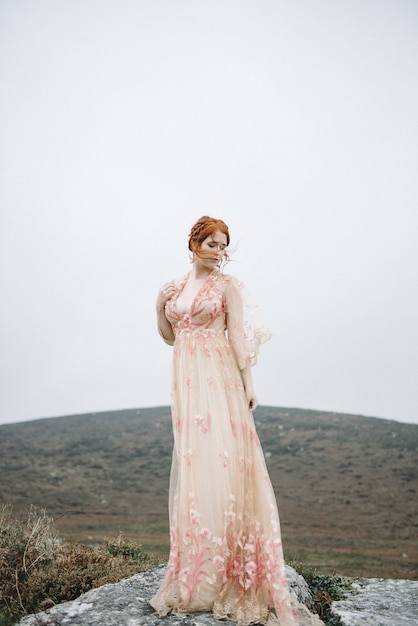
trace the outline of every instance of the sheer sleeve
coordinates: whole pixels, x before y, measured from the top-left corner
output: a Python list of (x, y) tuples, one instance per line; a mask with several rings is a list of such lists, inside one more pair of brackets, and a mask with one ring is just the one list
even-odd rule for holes
[(227, 317), (226, 321), (228, 337), (236, 356), (237, 362), (240, 369), (244, 368), (249, 358), (252, 366), (256, 364), (260, 346), (272, 337), (271, 332), (265, 324), (259, 309), (253, 302), (251, 297), (244, 285), (232, 276), (228, 276), (227, 285), (225, 291), (225, 309)]

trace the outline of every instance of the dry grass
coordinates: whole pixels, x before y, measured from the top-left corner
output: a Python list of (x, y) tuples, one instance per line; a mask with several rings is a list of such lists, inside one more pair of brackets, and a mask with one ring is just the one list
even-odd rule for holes
[[(115, 540), (106, 540), (101, 547), (96, 549), (79, 544), (65, 543), (61, 540), (53, 520), (44, 509), (31, 507), (25, 521), (13, 519), (11, 506), (3, 505), (0, 510), (0, 626), (10, 626), (18, 621), (24, 615), (45, 610), (56, 604), (74, 599), (88, 590), (110, 583), (115, 583), (140, 571), (156, 566), (159, 562), (156, 557), (143, 551), (142, 546), (119, 535)], [(341, 622), (330, 615), (331, 601), (340, 597), (345, 583), (340, 577), (323, 575), (294, 561), (293, 566), (306, 578), (314, 597), (315, 609), (329, 626), (337, 626)]]
[(22, 522), (13, 518), (11, 506), (1, 506), (0, 511), (0, 626), (9, 626), (26, 614), (44, 610), (58, 603), (76, 598), (82, 593), (108, 583), (113, 583), (158, 564), (158, 558), (144, 552), (141, 546), (124, 538), (120, 535), (113, 541), (108, 541), (101, 547), (96, 549), (78, 544), (62, 543), (52, 519), (45, 510), (34, 507), (30, 508), (26, 521)]

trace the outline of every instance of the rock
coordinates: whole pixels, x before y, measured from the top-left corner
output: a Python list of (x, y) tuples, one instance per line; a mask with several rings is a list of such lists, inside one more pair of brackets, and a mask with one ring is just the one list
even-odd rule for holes
[[(163, 619), (157, 615), (148, 602), (157, 589), (164, 574), (165, 565), (154, 568), (114, 584), (109, 584), (85, 593), (75, 600), (58, 605), (45, 612), (24, 618), (19, 622), (20, 626), (62, 626), (71, 625), (94, 626), (220, 626), (235, 626), (235, 623), (226, 620), (216, 621), (210, 613), (201, 613), (179, 616), (171, 614)], [(344, 600), (332, 603), (332, 613), (340, 618), (343, 626), (418, 626), (418, 581), (373, 579), (361, 579), (354, 581)], [(286, 567), (291, 592), (298, 601), (310, 606), (313, 601), (306, 581), (292, 568)]]
[(332, 613), (340, 618), (344, 626), (418, 626), (418, 581), (381, 579), (357, 579), (352, 585), (344, 600), (332, 603)]
[[(158, 616), (148, 602), (157, 590), (165, 571), (165, 564), (138, 574), (114, 584), (105, 585), (81, 595), (78, 599), (57, 605), (45, 612), (24, 618), (19, 622), (20, 626), (64, 626), (68, 625), (99, 626), (189, 626), (235, 626), (234, 622), (226, 620), (219, 621), (214, 619), (211, 613), (199, 613), (181, 616), (171, 614), (163, 618)], [(312, 597), (306, 582), (293, 568), (286, 567), (290, 590), (297, 600), (308, 605), (312, 604)]]

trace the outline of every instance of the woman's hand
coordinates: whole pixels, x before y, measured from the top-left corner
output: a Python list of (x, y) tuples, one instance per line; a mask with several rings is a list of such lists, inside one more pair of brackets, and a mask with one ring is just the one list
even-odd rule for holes
[(250, 411), (254, 411), (256, 409), (258, 405), (258, 401), (253, 388), (250, 387), (249, 389), (247, 388), (245, 389), (245, 393), (248, 404), (248, 407)]
[(166, 303), (174, 294), (175, 289), (174, 282), (175, 281), (171, 281), (164, 284), (161, 288), (158, 293), (156, 304), (157, 311), (163, 311)]
[(165, 314), (165, 306), (167, 302), (174, 294), (175, 288), (174, 281), (170, 281), (162, 286), (158, 293), (156, 304), (157, 316), (157, 324), (159, 332), (164, 341), (170, 345), (173, 345), (175, 338), (173, 329)]
[(241, 375), (244, 387), (246, 399), (248, 404), (249, 411), (254, 411), (258, 405), (258, 401), (254, 389), (250, 361), (248, 357), (245, 367), (241, 371)]

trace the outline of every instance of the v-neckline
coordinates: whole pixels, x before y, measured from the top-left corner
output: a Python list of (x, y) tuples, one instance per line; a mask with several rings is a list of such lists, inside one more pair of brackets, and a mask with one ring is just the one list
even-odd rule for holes
[(182, 292), (190, 276), (191, 272), (188, 273), (183, 280), (178, 291), (176, 301), (175, 308), (177, 315), (181, 317), (186, 316), (191, 316), (195, 303), (201, 292), (207, 283), (208, 280), (213, 276), (217, 269), (213, 269), (205, 278), (200, 286), (191, 302), (189, 310), (181, 313), (178, 309), (177, 306), (178, 299)]

